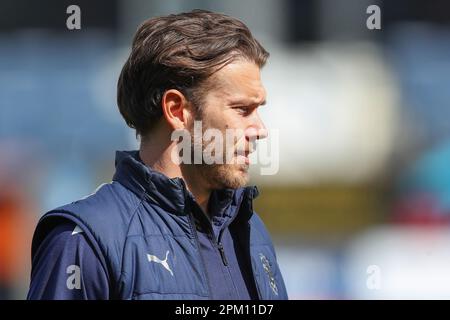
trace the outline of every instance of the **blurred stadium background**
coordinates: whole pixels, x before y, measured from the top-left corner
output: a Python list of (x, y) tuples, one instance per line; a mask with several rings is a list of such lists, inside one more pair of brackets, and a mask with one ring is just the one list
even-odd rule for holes
[[(280, 170), (275, 176), (260, 176), (255, 168), (252, 182), (262, 191), (255, 207), (272, 233), (291, 299), (345, 299), (450, 298), (450, 84), (450, 1), (302, 0), (229, 0), (225, 1), (185, 0), (18, 1), (2, 0), (0, 4), (0, 299), (22, 299), (26, 296), (30, 269), (30, 241), (36, 221), (45, 211), (91, 193), (101, 182), (110, 181), (114, 170), (114, 151), (139, 147), (133, 131), (125, 126), (116, 106), (116, 82), (136, 28), (146, 18), (200, 8), (227, 13), (243, 20), (272, 55), (263, 72), (263, 80), (268, 93), (268, 106), (261, 111), (265, 125), (280, 132)], [(81, 7), (81, 30), (68, 31), (66, 27), (66, 9), (71, 3)], [(366, 8), (374, 3), (381, 8), (382, 30), (368, 30)]]

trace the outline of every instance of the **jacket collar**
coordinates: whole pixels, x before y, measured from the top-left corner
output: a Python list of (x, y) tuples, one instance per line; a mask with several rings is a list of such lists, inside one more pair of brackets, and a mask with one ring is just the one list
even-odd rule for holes
[[(144, 164), (140, 158), (138, 151), (117, 151), (115, 161), (116, 171), (112, 180), (118, 182), (141, 198), (144, 198), (158, 205), (167, 211), (176, 214), (185, 214), (185, 208), (187, 201), (192, 198), (192, 194), (187, 190), (183, 178), (169, 178), (165, 175), (152, 169)], [(253, 212), (252, 205), (252, 200), (257, 197), (259, 193), (256, 186), (243, 187), (245, 188), (216, 190), (211, 194), (210, 205), (215, 216), (231, 218), (238, 213), (241, 206), (245, 206), (246, 210), (244, 215), (250, 217)]]

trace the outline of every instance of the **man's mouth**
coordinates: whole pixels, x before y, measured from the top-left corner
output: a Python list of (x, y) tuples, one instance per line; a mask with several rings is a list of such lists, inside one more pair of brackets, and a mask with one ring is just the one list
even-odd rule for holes
[(249, 155), (254, 151), (244, 150), (239, 150), (235, 152), (235, 156), (238, 160), (238, 164), (244, 164), (249, 165), (250, 163)]

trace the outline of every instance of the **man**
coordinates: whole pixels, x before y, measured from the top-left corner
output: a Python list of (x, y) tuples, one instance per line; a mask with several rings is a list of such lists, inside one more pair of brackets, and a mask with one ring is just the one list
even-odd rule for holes
[[(33, 263), (28, 299), (287, 299), (286, 289), (277, 263), (272, 242), (262, 222), (252, 208), (252, 199), (257, 196), (257, 187), (243, 187), (248, 181), (249, 156), (256, 140), (266, 136), (266, 130), (257, 112), (259, 106), (265, 103), (265, 92), (260, 79), (260, 70), (269, 55), (241, 21), (228, 16), (206, 11), (195, 11), (146, 20), (137, 30), (130, 55), (123, 68), (118, 83), (118, 104), (122, 116), (141, 138), (140, 151), (116, 153), (116, 172), (111, 183), (101, 186), (93, 195), (49, 212), (40, 221), (34, 234), (32, 251)], [(220, 146), (209, 154), (215, 159), (231, 152), (227, 161), (211, 163), (207, 159), (208, 144), (194, 135), (197, 121), (201, 121), (201, 134), (211, 130), (224, 134), (232, 128), (238, 133), (232, 141)], [(189, 133), (182, 138), (194, 151), (180, 149), (180, 139), (173, 139), (175, 132)], [(196, 162), (195, 151), (199, 149), (206, 157)]]

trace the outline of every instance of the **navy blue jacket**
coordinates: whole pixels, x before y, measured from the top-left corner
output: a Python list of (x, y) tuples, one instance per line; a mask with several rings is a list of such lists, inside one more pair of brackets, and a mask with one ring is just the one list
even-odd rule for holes
[[(214, 213), (211, 219), (205, 216), (181, 178), (170, 179), (164, 175), (145, 166), (140, 160), (137, 152), (118, 152), (116, 158), (116, 172), (111, 183), (102, 185), (95, 193), (85, 198), (49, 212), (41, 218), (34, 234), (32, 248), (33, 263), (32, 278), (38, 279), (36, 258), (48, 235), (62, 219), (70, 221), (81, 229), (93, 250), (109, 284), (108, 299), (222, 299), (231, 298), (287, 299), (286, 289), (278, 266), (272, 242), (262, 222), (252, 208), (252, 199), (257, 196), (257, 187), (218, 190), (211, 194), (209, 211)], [(39, 286), (35, 282), (34, 289)]]

